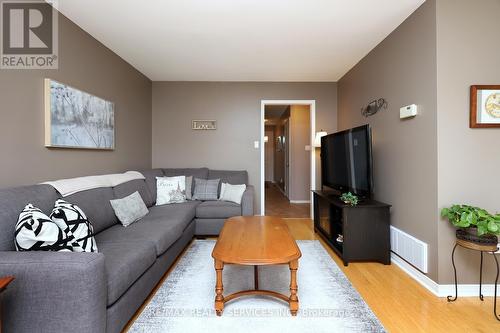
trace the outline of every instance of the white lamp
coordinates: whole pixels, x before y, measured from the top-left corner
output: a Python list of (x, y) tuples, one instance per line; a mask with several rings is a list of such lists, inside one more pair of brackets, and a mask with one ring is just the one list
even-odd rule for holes
[(314, 147), (321, 147), (321, 139), (322, 137), (327, 135), (327, 132), (322, 130), (319, 132), (317, 132), (315, 138), (314, 143)]

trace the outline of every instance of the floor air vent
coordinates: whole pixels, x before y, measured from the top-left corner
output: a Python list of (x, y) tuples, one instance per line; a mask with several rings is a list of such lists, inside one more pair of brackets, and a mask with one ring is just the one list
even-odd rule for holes
[(428, 245), (414, 237), (392, 226), (390, 227), (391, 245), (391, 250), (399, 256), (424, 273), (428, 273), (428, 266), (427, 261), (428, 253)]

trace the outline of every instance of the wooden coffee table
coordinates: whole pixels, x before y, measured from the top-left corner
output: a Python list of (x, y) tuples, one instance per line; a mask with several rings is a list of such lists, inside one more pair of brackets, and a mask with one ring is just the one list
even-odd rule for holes
[[(283, 219), (275, 217), (257, 216), (243, 216), (227, 219), (222, 230), (212, 253), (215, 263), (216, 276), (215, 299), (215, 309), (218, 316), (222, 315), (224, 304), (238, 297), (252, 295), (266, 295), (275, 297), (285, 301), (289, 304), (291, 314), (295, 316), (298, 310), (299, 304), (297, 293), (298, 288), (296, 275), (298, 267), (298, 260), (301, 256), (300, 250), (291, 235), (288, 228)], [(290, 296), (267, 290), (260, 290), (258, 284), (258, 266), (265, 265), (281, 265), (288, 264), (291, 272), (290, 287)], [(254, 273), (255, 289), (251, 290), (240, 291), (227, 296), (223, 296), (223, 287), (222, 276), (223, 268), (227, 264), (254, 266)]]
[(5, 291), (7, 287), (14, 279), (14, 277), (10, 277), (10, 276), (8, 277), (1, 277), (0, 280), (0, 333), (2, 332), (2, 317), (1, 298), (3, 291)]

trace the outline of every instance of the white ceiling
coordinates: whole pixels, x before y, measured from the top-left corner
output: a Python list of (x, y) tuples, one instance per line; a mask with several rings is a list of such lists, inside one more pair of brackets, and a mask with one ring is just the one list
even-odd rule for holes
[(154, 81), (337, 81), (350, 69), (422, 4), (423, 0), (178, 0), (60, 0), (58, 6), (62, 13)]

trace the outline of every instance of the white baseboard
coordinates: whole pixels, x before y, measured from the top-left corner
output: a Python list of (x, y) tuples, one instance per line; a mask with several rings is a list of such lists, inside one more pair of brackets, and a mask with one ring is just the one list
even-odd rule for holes
[(295, 204), (301, 204), (310, 203), (310, 200), (290, 200), (290, 203)]
[(391, 252), (391, 262), (396, 265), (416, 281), (435, 295), (439, 297), (443, 297), (439, 295), (439, 286), (436, 282), (431, 279), (414, 267), (397, 255)]
[[(423, 273), (395, 254), (391, 252), (391, 261), (405, 272), (416, 281), (436, 296), (439, 297), (445, 297), (449, 295), (455, 296), (455, 288), (454, 284), (438, 284)], [(479, 284), (458, 284), (458, 297), (478, 297), (479, 293)], [(483, 296), (494, 296), (494, 284), (482, 284), (482, 292)], [(498, 293), (500, 293), (500, 288), (498, 288)]]

